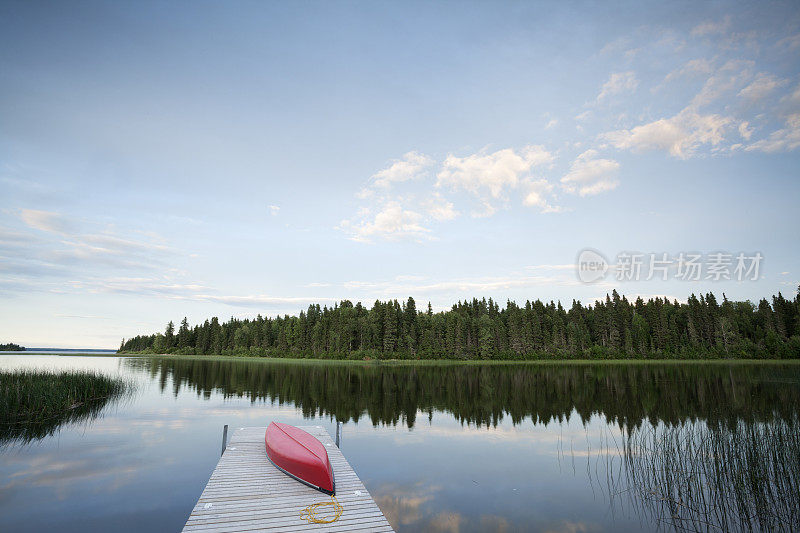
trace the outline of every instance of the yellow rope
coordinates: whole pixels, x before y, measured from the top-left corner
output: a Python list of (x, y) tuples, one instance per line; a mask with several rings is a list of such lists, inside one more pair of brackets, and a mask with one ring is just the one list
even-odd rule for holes
[[(323, 524), (331, 523), (337, 521), (343, 513), (343, 508), (335, 497), (332, 496), (330, 502), (321, 502), (310, 505), (301, 511), (301, 518), (306, 520), (310, 523)], [(318, 510), (326, 506), (333, 506), (334, 517), (321, 517), (317, 515)]]

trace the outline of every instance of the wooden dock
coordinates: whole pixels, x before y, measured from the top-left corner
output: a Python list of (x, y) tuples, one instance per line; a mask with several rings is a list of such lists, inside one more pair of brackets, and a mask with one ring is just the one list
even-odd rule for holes
[(264, 439), (266, 427), (239, 428), (234, 432), (226, 449), (184, 527), (183, 532), (251, 532), (262, 531), (270, 533), (310, 531), (327, 531), (334, 532), (357, 531), (392, 532), (393, 530), (381, 511), (326, 430), (319, 426), (300, 426), (318, 439), (326, 446), (335, 477), (336, 497), (344, 510), (339, 520), (330, 524), (313, 524), (301, 519), (300, 512), (310, 504), (330, 501), (330, 497), (291, 478), (276, 468), (266, 456)]

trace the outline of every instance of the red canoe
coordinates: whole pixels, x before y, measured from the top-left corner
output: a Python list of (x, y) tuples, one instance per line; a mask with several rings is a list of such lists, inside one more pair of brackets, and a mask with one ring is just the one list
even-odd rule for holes
[(330, 495), (335, 495), (335, 486), (334, 475), (326, 449), (320, 441), (308, 433), (296, 427), (287, 424), (272, 422), (267, 428), (265, 436), (266, 453), (271, 462), (279, 469), (290, 476), (318, 490)]

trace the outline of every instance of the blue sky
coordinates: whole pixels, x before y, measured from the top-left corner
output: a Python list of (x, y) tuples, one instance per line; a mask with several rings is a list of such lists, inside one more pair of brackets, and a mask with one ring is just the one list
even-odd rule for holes
[[(430, 3), (102, 2), (0, 2), (0, 341), (36, 346), (115, 347), (123, 337), (160, 330), (169, 319), (294, 314), (310, 304), (412, 297), (439, 310), (462, 298), (593, 300), (616, 288), (623, 294), (685, 299), (690, 292), (723, 292), (731, 299), (758, 299), (779, 292), (793, 296), (800, 281), (798, 234), (800, 119), (800, 14), (797, 3)], [(662, 279), (617, 280), (621, 253), (677, 257), (681, 253), (763, 255), (755, 280), (677, 279), (677, 265)], [(583, 248), (598, 250), (612, 265), (607, 277), (593, 284), (580, 283), (573, 265)]]

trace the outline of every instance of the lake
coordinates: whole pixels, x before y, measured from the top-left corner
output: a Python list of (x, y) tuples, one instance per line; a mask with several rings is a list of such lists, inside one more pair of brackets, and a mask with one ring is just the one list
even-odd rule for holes
[(734, 528), (790, 530), (800, 527), (800, 365), (791, 363), (658, 363), (392, 364), (279, 361), (226, 358), (178, 358), (98, 357), (0, 354), (0, 370), (20, 368), (87, 369), (131, 380), (137, 388), (131, 396), (106, 406), (96, 419), (60, 426), (52, 436), (26, 443), (13, 441), (0, 444), (0, 514), (3, 531), (180, 531), (219, 458), (223, 426), (265, 426), (271, 421), (322, 425), (333, 437), (337, 420), (343, 424), (340, 448), (397, 531), (519, 531), (574, 532), (695, 529), (707, 523)]

